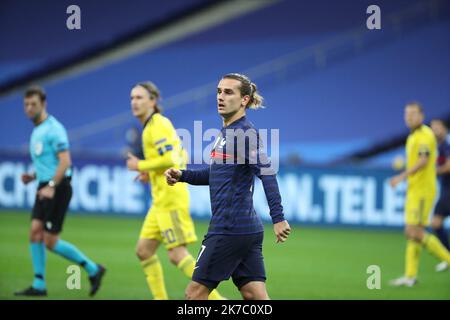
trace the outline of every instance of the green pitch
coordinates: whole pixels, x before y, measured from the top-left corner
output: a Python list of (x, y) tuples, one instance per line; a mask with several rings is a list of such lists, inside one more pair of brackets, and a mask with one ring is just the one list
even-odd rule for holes
[[(434, 273), (434, 267), (437, 261), (423, 250), (419, 276), (419, 284), (413, 288), (393, 288), (388, 286), (388, 280), (401, 275), (403, 268), (405, 242), (401, 231), (390, 231), (325, 228), (294, 226), (289, 240), (283, 244), (276, 244), (271, 226), (266, 226), (264, 249), (268, 291), (271, 299), (450, 299), (450, 272)], [(65, 222), (63, 238), (75, 244), (90, 257), (106, 266), (108, 270), (101, 289), (94, 299), (151, 299), (139, 262), (133, 252), (142, 221), (142, 219), (79, 215), (69, 214)], [(27, 287), (32, 282), (32, 270), (28, 244), (29, 214), (21, 212), (0, 212), (0, 299), (13, 299), (13, 291)], [(68, 275), (66, 270), (70, 263), (49, 251), (47, 257), (47, 283), (49, 294), (48, 299), (89, 299), (88, 292), (89, 285), (86, 273), (82, 271), (81, 289), (69, 290), (66, 286)], [(169, 295), (172, 299), (183, 299), (184, 293), (188, 280), (177, 268), (169, 263), (165, 249), (161, 247), (158, 252), (163, 265), (166, 284)], [(366, 272), (368, 265), (378, 265), (381, 269), (381, 290), (368, 290), (366, 283), (369, 276)], [(222, 294), (231, 299), (241, 299), (231, 280), (220, 284), (219, 289)], [(200, 240), (208, 227), (206, 222), (196, 222), (196, 229)], [(200, 245), (200, 241), (190, 247), (190, 252), (196, 257)]]

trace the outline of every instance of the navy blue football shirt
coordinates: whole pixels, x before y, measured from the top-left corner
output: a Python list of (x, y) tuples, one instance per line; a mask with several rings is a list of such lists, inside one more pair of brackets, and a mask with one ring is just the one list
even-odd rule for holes
[(209, 185), (212, 214), (208, 234), (247, 234), (263, 232), (263, 225), (261, 219), (256, 213), (253, 206), (253, 197), (255, 176), (261, 179), (270, 210), (270, 215), (274, 224), (285, 220), (275, 171), (271, 168), (271, 164), (266, 155), (259, 135), (252, 123), (244, 116), (227, 126), (222, 128), (221, 133), (215, 143), (211, 152), (211, 164), (203, 170), (183, 170), (179, 182), (186, 182), (193, 185)]

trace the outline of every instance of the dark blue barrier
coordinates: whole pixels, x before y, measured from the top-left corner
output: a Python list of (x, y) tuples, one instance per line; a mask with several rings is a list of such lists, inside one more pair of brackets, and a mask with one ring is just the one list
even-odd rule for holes
[[(393, 190), (388, 183), (389, 177), (395, 173), (391, 170), (354, 168), (350, 167), (330, 168), (281, 167), (278, 178), (286, 217), (291, 223), (310, 224), (379, 227), (401, 227), (403, 223), (403, 212), (405, 184)], [(73, 181), (74, 194), (70, 207), (71, 211), (78, 212), (114, 214), (128, 216), (143, 216), (151, 203), (148, 188), (133, 180), (136, 174), (128, 171), (123, 160), (80, 160), (74, 159), (75, 167)], [(0, 209), (30, 209), (34, 201), (36, 184), (23, 185), (20, 180), (21, 173), (31, 169), (29, 158), (14, 156), (7, 157), (2, 156), (0, 162)], [(194, 218), (207, 219), (211, 216), (210, 208), (209, 191), (206, 186), (190, 186), (191, 198), (191, 213)], [(258, 178), (255, 186), (254, 203), (255, 209), (265, 221), (270, 221), (267, 202), (260, 182)]]

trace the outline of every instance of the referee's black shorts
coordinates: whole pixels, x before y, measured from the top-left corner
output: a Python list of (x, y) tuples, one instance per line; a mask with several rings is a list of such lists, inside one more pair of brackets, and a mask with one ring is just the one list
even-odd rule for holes
[[(55, 188), (55, 196), (51, 199), (39, 199), (38, 195), (36, 195), (35, 203), (32, 212), (32, 219), (37, 219), (43, 222), (45, 230), (51, 233), (57, 234), (61, 232), (64, 220), (72, 195), (72, 188), (70, 178), (66, 176)], [(38, 191), (49, 183), (45, 182), (39, 184)]]

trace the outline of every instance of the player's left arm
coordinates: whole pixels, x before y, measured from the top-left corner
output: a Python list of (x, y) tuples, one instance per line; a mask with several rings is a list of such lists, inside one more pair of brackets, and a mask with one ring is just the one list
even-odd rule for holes
[(270, 210), (270, 214), (274, 227), (274, 232), (277, 238), (276, 242), (282, 242), (286, 241), (290, 233), (291, 229), (287, 220), (285, 220), (283, 212), (283, 207), (281, 203), (281, 197), (276, 177), (276, 175), (259, 175), (258, 177), (261, 179), (266, 197)]
[(276, 177), (276, 172), (271, 168), (271, 164), (267, 156), (262, 147), (262, 143), (258, 135), (252, 144), (251, 139), (246, 144), (248, 147), (245, 157), (247, 162), (251, 167), (256, 176), (261, 180), (270, 211), (270, 215), (274, 226), (274, 232), (277, 238), (276, 243), (286, 241), (291, 231), (288, 221), (284, 217), (282, 202), (278, 184)]
[(419, 147), (419, 156), (417, 161), (412, 167), (405, 170), (399, 174), (393, 177), (390, 181), (391, 186), (394, 187), (400, 183), (401, 182), (407, 179), (407, 177), (416, 173), (424, 168), (427, 164), (429, 160), (430, 153), (430, 149), (428, 145), (426, 144), (421, 144)]
[(149, 171), (160, 169), (166, 169), (174, 166), (175, 164), (172, 149), (168, 150), (158, 157), (150, 159), (146, 159), (142, 160), (137, 157), (129, 152), (127, 156), (127, 166), (129, 170), (136, 171), (144, 172)]
[(60, 184), (64, 177), (66, 172), (72, 165), (70, 153), (69, 148), (69, 143), (67, 133), (63, 127), (54, 127), (51, 139), (52, 140), (51, 145), (58, 158), (58, 165), (54, 175), (49, 183), (38, 191), (38, 195), (41, 199), (45, 198), (52, 199), (55, 193), (55, 187)]
[(52, 179), (53, 183), (52, 184), (48, 184), (44, 187), (39, 190), (38, 194), (41, 199), (44, 198), (53, 199), (55, 192), (55, 187), (61, 182), (65, 175), (66, 170), (71, 167), (71, 161), (70, 152), (67, 150), (58, 153), (57, 156), (59, 160), (59, 163), (57, 168), (55, 174)]

